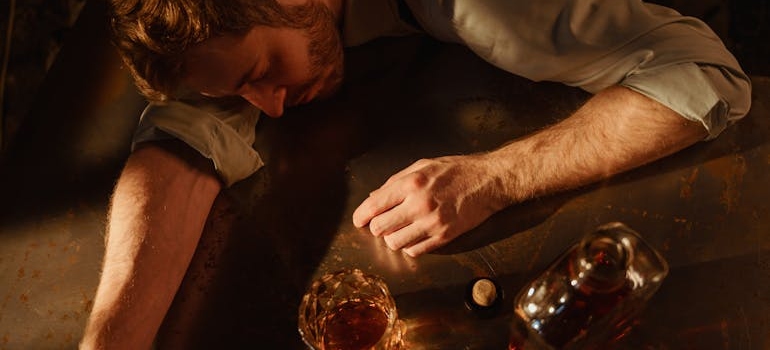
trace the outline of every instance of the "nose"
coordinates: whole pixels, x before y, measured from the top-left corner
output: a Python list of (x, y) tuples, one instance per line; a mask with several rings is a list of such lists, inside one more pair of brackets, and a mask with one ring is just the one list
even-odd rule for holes
[(260, 84), (249, 84), (244, 89), (240, 96), (269, 116), (275, 118), (281, 117), (284, 111), (284, 104), (286, 96), (286, 88), (281, 86), (271, 86)]

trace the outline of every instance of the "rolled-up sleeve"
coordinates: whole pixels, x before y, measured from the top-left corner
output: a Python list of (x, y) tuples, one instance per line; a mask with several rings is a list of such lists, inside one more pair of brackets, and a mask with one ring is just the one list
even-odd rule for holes
[(508, 1), (482, 0), (416, 0), (411, 2), (426, 31), (442, 39), (463, 44), (497, 67), (535, 81), (554, 81), (581, 88), (593, 93), (614, 85), (622, 85), (645, 95), (672, 109), (687, 119), (699, 122), (708, 130), (708, 138), (714, 138), (729, 125), (747, 114), (751, 103), (750, 80), (716, 34), (703, 22), (695, 18), (683, 16), (672, 9), (635, 0), (554, 0), (534, 1), (512, 0)]
[(143, 142), (173, 138), (181, 140), (207, 158), (211, 159), (218, 174), (224, 184), (228, 186), (251, 175), (263, 166), (263, 161), (253, 146), (255, 138), (255, 128), (260, 112), (255, 108), (245, 103), (216, 101), (202, 98), (158, 103), (150, 103), (143, 113), (133, 139), (133, 146)]

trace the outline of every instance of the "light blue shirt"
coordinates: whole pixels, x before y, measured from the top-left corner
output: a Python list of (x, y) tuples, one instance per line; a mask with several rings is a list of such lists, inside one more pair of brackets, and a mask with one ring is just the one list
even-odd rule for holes
[[(594, 93), (612, 85), (621, 85), (644, 94), (677, 112), (685, 118), (701, 123), (708, 132), (708, 139), (714, 138), (730, 124), (746, 115), (750, 107), (750, 81), (715, 33), (698, 19), (683, 16), (668, 8), (633, 0), (404, 0), (423, 31), (439, 40), (464, 45), (490, 63), (506, 71), (537, 81), (556, 81)], [(134, 138), (134, 143), (177, 137), (212, 160), (224, 184), (228, 186), (251, 175), (264, 164), (253, 145), (259, 112), (255, 107), (192, 96), (168, 103), (151, 103), (144, 111)], [(345, 46), (359, 45), (378, 37), (410, 35), (421, 31), (400, 18), (396, 0), (346, 0), (342, 36)]]

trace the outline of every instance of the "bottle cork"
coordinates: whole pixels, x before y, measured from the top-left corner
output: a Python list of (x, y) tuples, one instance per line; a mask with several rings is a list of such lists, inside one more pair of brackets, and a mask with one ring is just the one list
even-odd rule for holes
[(502, 303), (503, 297), (502, 289), (496, 281), (489, 277), (476, 277), (469, 282), (466, 289), (465, 302), (466, 307), (481, 318), (493, 317), (498, 312)]

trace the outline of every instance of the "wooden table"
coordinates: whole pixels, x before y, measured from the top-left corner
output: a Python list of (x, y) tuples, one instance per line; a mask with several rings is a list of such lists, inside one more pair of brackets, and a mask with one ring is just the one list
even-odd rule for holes
[[(714, 141), (701, 143), (675, 155), (595, 185), (514, 205), (435, 253), (415, 259), (387, 249), (382, 241), (352, 226), (351, 215), (356, 206), (391, 174), (421, 158), (490, 150), (515, 137), (525, 135), (565, 117), (589, 96), (585, 92), (557, 84), (529, 82), (494, 69), (461, 47), (436, 43), (423, 37), (380, 40), (348, 52), (346, 87), (336, 99), (289, 111), (282, 119), (260, 121), (257, 145), (268, 165), (251, 177), (223, 192), (216, 201), (192, 264), (157, 338), (160, 348), (220, 348), (303, 349), (296, 327), (298, 301), (311, 279), (343, 267), (357, 267), (387, 280), (407, 328), (406, 341), (414, 349), (505, 349), (514, 293), (585, 233), (608, 221), (622, 221), (642, 234), (669, 261), (671, 272), (638, 320), (637, 326), (616, 348), (770, 349), (770, 232), (770, 144), (770, 77), (754, 77), (754, 104), (750, 115)], [(101, 5), (89, 2), (85, 10), (80, 39), (64, 48), (35, 110), (0, 167), (0, 349), (74, 347), (82, 332), (98, 278), (106, 208), (111, 187), (128, 152), (128, 141), (143, 103), (102, 34)], [(494, 277), (504, 288), (506, 306), (495, 319), (479, 319), (468, 313), (462, 301), (469, 280), (481, 275)]]

